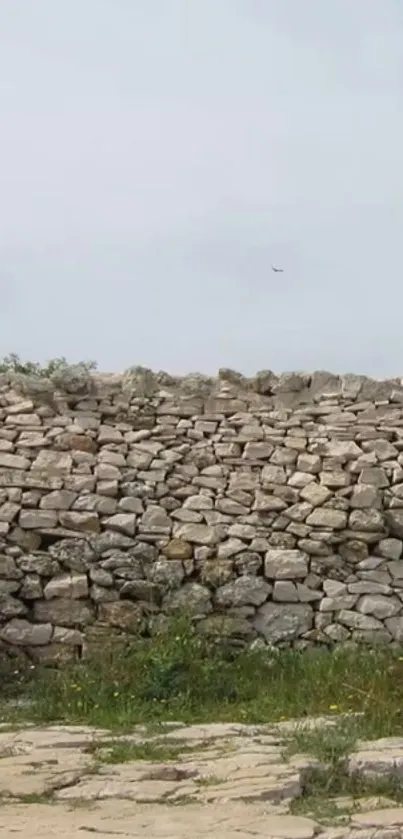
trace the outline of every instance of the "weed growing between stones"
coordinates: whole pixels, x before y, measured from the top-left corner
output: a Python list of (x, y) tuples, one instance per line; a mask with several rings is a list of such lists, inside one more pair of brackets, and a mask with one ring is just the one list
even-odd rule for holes
[(132, 640), (107, 648), (78, 663), (55, 670), (38, 667), (26, 672), (14, 665), (0, 671), (0, 698), (3, 722), (27, 717), (39, 722), (85, 723), (107, 728), (126, 729), (137, 723), (156, 723), (167, 720), (263, 723), (326, 714), (336, 718), (341, 714), (360, 712), (361, 735), (370, 738), (403, 733), (403, 657), (397, 651), (361, 648), (330, 651), (240, 651), (218, 645), (198, 635), (185, 620), (173, 622), (169, 632), (149, 639)]
[(86, 749), (87, 753), (91, 754), (103, 764), (119, 764), (137, 761), (146, 761), (152, 763), (167, 763), (178, 760), (180, 756), (189, 752), (193, 753), (197, 751), (201, 751), (205, 748), (211, 747), (210, 743), (189, 746), (188, 744), (179, 742), (171, 743), (146, 741), (137, 743), (125, 740), (116, 740), (114, 741), (95, 741)]
[(365, 801), (370, 800), (372, 807), (390, 805), (391, 801), (397, 805), (403, 803), (403, 785), (401, 779), (395, 775), (372, 778), (348, 771), (348, 759), (361, 740), (377, 736), (371, 724), (371, 717), (365, 714), (341, 718), (336, 725), (327, 727), (308, 728), (302, 724), (294, 730), (288, 741), (285, 751), (285, 757), (289, 758), (297, 754), (304, 757), (307, 765), (301, 771), (302, 795), (293, 801), (291, 809), (294, 814), (309, 815), (324, 823), (339, 822), (361, 804), (365, 809)]

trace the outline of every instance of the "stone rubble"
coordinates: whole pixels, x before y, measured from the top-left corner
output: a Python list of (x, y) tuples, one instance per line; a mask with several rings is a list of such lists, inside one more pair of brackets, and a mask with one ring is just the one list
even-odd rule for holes
[[(150, 735), (140, 726), (130, 734), (115, 736), (104, 730), (94, 730), (87, 727), (55, 726), (39, 729), (32, 726), (12, 732), (0, 731), (0, 830), (5, 839), (21, 835), (44, 839), (56, 836), (77, 838), (89, 831), (102, 837), (121, 836), (176, 838), (217, 836), (221, 839), (248, 839), (251, 835), (264, 839), (400, 839), (403, 835), (403, 810), (392, 799), (371, 797), (354, 800), (347, 797), (333, 800), (336, 814), (332, 825), (323, 824), (315, 817), (293, 815), (290, 809), (303, 792), (303, 760), (298, 770), (298, 758), (287, 760), (284, 756), (287, 735), (301, 723), (288, 722), (269, 726), (254, 726), (225, 724), (185, 726), (181, 723), (167, 724), (159, 734)], [(351, 771), (384, 779), (387, 765), (400, 775), (403, 762), (403, 737), (359, 745), (357, 753), (351, 757)], [(147, 743), (154, 748), (174, 748), (169, 761), (155, 763), (133, 758), (121, 763), (110, 763), (111, 748), (143, 746)], [(308, 720), (311, 725), (333, 724), (331, 720)], [(337, 816), (338, 807), (345, 814)]]
[(123, 375), (89, 375), (88, 380), (51, 382), (35, 377), (0, 374), (0, 652), (21, 651), (35, 661), (63, 663), (90, 649), (96, 638), (149, 631), (170, 616), (188, 611), (201, 633), (225, 635), (236, 644), (265, 643), (299, 647), (345, 643), (386, 644), (402, 642), (403, 630), (403, 381), (374, 381), (362, 376), (337, 376), (327, 373), (273, 375), (269, 370), (249, 380), (226, 369), (215, 379), (199, 376), (178, 379), (138, 368)]

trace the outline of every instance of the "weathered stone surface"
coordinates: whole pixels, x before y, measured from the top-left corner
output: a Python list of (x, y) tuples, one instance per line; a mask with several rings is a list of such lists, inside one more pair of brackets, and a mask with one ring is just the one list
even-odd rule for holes
[(77, 498), (77, 493), (70, 490), (54, 490), (41, 498), (40, 504), (40, 508), (46, 510), (68, 510)]
[(403, 509), (396, 509), (394, 510), (389, 510), (385, 512), (385, 519), (388, 526), (390, 534), (394, 537), (396, 537), (399, 539), (403, 539)]
[(29, 469), (31, 463), (29, 459), (25, 457), (17, 455), (5, 453), (0, 450), (0, 468), (13, 469), (19, 469), (24, 470)]
[(335, 529), (341, 529), (347, 526), (347, 513), (340, 510), (322, 507), (316, 507), (306, 520), (307, 525), (310, 525)]
[(32, 465), (33, 470), (42, 470), (51, 475), (65, 474), (71, 472), (73, 463), (71, 455), (66, 453), (48, 450), (41, 450)]
[(175, 532), (175, 538), (192, 543), (207, 545), (216, 545), (220, 540), (220, 533), (217, 527), (212, 526), (210, 527), (206, 525), (189, 523), (180, 525)]
[(172, 539), (163, 549), (163, 554), (170, 559), (182, 560), (183, 561), (192, 558), (192, 546), (187, 542), (181, 539)]
[(46, 585), (44, 589), (44, 598), (48, 600), (58, 597), (70, 597), (73, 599), (80, 599), (88, 597), (88, 582), (86, 574), (72, 574), (63, 574), (50, 580)]
[(403, 610), (403, 603), (397, 598), (385, 596), (381, 594), (369, 594), (360, 598), (357, 604), (357, 609), (361, 614), (371, 615), (380, 620), (393, 617)]
[(367, 510), (361, 510), (357, 509), (352, 511), (349, 517), (349, 528), (353, 530), (372, 531), (380, 531), (382, 532), (384, 524), (384, 518), (381, 512), (375, 509)]
[(260, 607), (253, 621), (253, 624), (258, 633), (263, 636), (267, 643), (274, 644), (280, 641), (291, 641), (299, 637), (312, 628), (313, 618), (313, 611), (311, 606), (303, 604), (293, 604), (266, 603)]
[(2, 621), (16, 617), (26, 615), (28, 611), (27, 608), (22, 601), (14, 597), (10, 594), (0, 594), (0, 618)]
[(0, 630), (0, 639), (14, 645), (21, 646), (34, 646), (38, 645), (42, 646), (50, 643), (53, 631), (52, 623), (37, 624), (33, 624), (24, 619), (13, 618), (4, 626)]
[(363, 484), (359, 484), (353, 488), (353, 489), (350, 501), (351, 507), (360, 509), (371, 508), (377, 505), (379, 500), (377, 490), (374, 486)]
[(25, 529), (36, 529), (53, 528), (57, 526), (58, 521), (58, 517), (55, 510), (21, 510), (19, 517), (19, 526)]
[(94, 612), (89, 602), (84, 602), (70, 598), (56, 598), (46, 601), (35, 601), (33, 608), (35, 622), (45, 623), (49, 623), (68, 627), (85, 626), (94, 621)]
[(269, 579), (278, 579), (282, 580), (304, 578), (308, 572), (308, 556), (299, 550), (276, 549), (271, 549), (265, 554), (264, 569), (264, 574)]
[(143, 610), (142, 605), (126, 600), (115, 601), (117, 602), (105, 603), (100, 603), (98, 611), (98, 621), (112, 627), (136, 634), (141, 631), (144, 625)]
[(272, 586), (260, 577), (242, 576), (218, 588), (216, 595), (216, 601), (217, 605), (225, 607), (232, 607), (248, 605), (259, 606), (265, 602), (272, 590)]
[(164, 610), (169, 614), (187, 614), (196, 618), (204, 617), (213, 610), (211, 599), (211, 594), (208, 588), (197, 583), (186, 583), (177, 590), (168, 592), (163, 602)]
[(315, 507), (324, 504), (332, 495), (331, 491), (327, 487), (315, 482), (310, 482), (300, 490), (300, 497)]
[(71, 530), (88, 533), (99, 533), (101, 528), (99, 519), (96, 513), (88, 512), (65, 511), (61, 511), (58, 516), (60, 525), (65, 528)]
[[(127, 601), (148, 605), (144, 621), (166, 620), (170, 610), (190, 608), (201, 629), (215, 618), (208, 605), (240, 623), (236, 641), (255, 638), (255, 611), (267, 606), (277, 609), (309, 608), (312, 620), (305, 632), (283, 642), (296, 646), (349, 639), (361, 643), (388, 643), (401, 637), (403, 597), (403, 380), (380, 382), (351, 375), (340, 377), (327, 373), (274, 375), (270, 371), (249, 379), (226, 369), (216, 379), (194, 376), (182, 379), (146, 371), (119, 376), (88, 377), (83, 391), (80, 379), (2, 376), (0, 415), (0, 588), (3, 628), (12, 620), (57, 621), (54, 626), (66, 626), (68, 602), (84, 631), (89, 621), (99, 622), (100, 607)], [(62, 661), (64, 640), (49, 640), (50, 647)], [(49, 653), (42, 649), (37, 655), (43, 662)]]
[[(0, 785), (3, 791), (2, 825), (6, 832), (29, 835), (36, 839), (49, 839), (54, 836), (78, 838), (83, 831), (106, 836), (118, 835), (127, 839), (135, 834), (140, 839), (153, 835), (187, 839), (189, 832), (197, 839), (206, 839), (218, 832), (226, 839), (246, 839), (252, 834), (259, 839), (313, 839), (321, 830), (321, 826), (309, 818), (290, 815), (289, 810), (292, 800), (301, 794), (300, 771), (283, 760), (281, 741), (255, 726), (212, 725), (179, 727), (187, 748), (182, 754), (176, 731), (165, 730), (155, 744), (171, 738), (173, 749), (177, 744), (178, 754), (176, 762), (156, 763), (135, 760), (108, 766), (108, 754), (114, 741), (108, 732), (86, 728), (56, 727), (0, 734)], [(145, 735), (140, 726), (128, 738), (128, 743), (142, 742)], [(99, 744), (95, 759), (90, 747)], [(33, 800), (52, 798), (51, 804)], [(187, 807), (175, 806), (183, 800), (187, 801)], [(396, 809), (393, 822), (400, 825)], [(37, 649), (39, 659), (44, 649)], [(197, 748), (202, 741), (206, 749)]]
[(397, 560), (401, 557), (403, 549), (403, 544), (401, 540), (391, 537), (393, 538), (387, 538), (380, 540), (375, 550), (376, 554), (391, 560)]
[(155, 583), (159, 584), (164, 588), (169, 590), (177, 588), (180, 586), (185, 577), (185, 570), (182, 562), (178, 560), (161, 559), (154, 562), (149, 571), (150, 579)]

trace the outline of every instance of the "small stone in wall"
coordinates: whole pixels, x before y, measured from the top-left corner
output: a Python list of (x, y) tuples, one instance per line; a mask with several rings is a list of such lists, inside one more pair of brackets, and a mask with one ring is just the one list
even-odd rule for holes
[(250, 441), (252, 442), (247, 442), (244, 448), (243, 455), (243, 459), (258, 459), (265, 460), (269, 459), (272, 453), (274, 448), (272, 444), (268, 442)]
[(0, 522), (4, 522), (11, 523), (15, 519), (18, 514), (20, 509), (20, 505), (16, 503), (10, 502), (6, 502), (0, 506)]
[(36, 510), (24, 509), (20, 511), (19, 520), (19, 524), (22, 529), (35, 529), (39, 530), (44, 529), (55, 528), (58, 523), (58, 516), (56, 511), (52, 510)]
[[(379, 510), (373, 509), (368, 510), (364, 509), (355, 509), (350, 514), (348, 522), (349, 527), (351, 530), (374, 531), (382, 531), (384, 527), (384, 516)], [(385, 518), (387, 521), (387, 513), (385, 513)], [(403, 525), (402, 527), (402, 535), (403, 533)], [(401, 514), (403, 517), (403, 510)]]
[(186, 523), (178, 526), (175, 530), (175, 538), (194, 543), (204, 545), (216, 545), (220, 540), (220, 532), (217, 527), (200, 524)]
[(183, 504), (183, 508), (196, 511), (212, 509), (214, 505), (213, 500), (210, 496), (206, 495), (191, 495), (187, 498), (186, 498)]
[(28, 609), (19, 599), (15, 598), (11, 595), (0, 595), (0, 618), (2, 621), (10, 619), (18, 616), (22, 616), (28, 614)]
[(196, 623), (196, 631), (202, 635), (222, 641), (227, 640), (234, 643), (243, 645), (247, 642), (253, 640), (256, 636), (256, 630), (248, 619), (234, 615), (220, 614), (212, 614)]
[(395, 641), (402, 644), (403, 638), (403, 616), (396, 617), (387, 618), (385, 622), (387, 629), (391, 634)]
[(31, 465), (31, 461), (27, 458), (19, 455), (11, 454), (0, 451), (0, 468), (12, 469), (21, 470), (28, 470)]
[(169, 559), (158, 559), (150, 568), (148, 574), (149, 578), (166, 590), (174, 589), (179, 587), (184, 579), (185, 575), (183, 564), (181, 561)]
[(380, 540), (378, 544), (375, 549), (375, 553), (380, 556), (392, 560), (397, 560), (401, 557), (403, 548), (403, 544), (401, 540), (396, 538), (391, 537)]
[(273, 548), (266, 552), (264, 563), (264, 575), (269, 579), (278, 580), (276, 579), (285, 580), (289, 579), (306, 578), (308, 571), (308, 556), (299, 550), (277, 549)]
[(0, 579), (11, 580), (20, 580), (23, 576), (22, 570), (17, 567), (16, 561), (13, 557), (1, 554), (0, 555)]
[(91, 599), (94, 603), (109, 602), (113, 602), (119, 599), (119, 592), (113, 588), (107, 588), (97, 585), (95, 582), (90, 588), (89, 594)]
[(27, 575), (19, 591), (19, 597), (25, 600), (34, 600), (43, 598), (43, 589), (41, 580), (38, 575), (32, 574), (34, 575)]
[(273, 601), (282, 602), (299, 602), (299, 599), (296, 586), (292, 581), (288, 580), (279, 580), (275, 582), (272, 597)]
[(41, 450), (32, 465), (32, 470), (42, 470), (50, 474), (62, 474), (71, 472), (73, 463), (71, 455), (66, 453), (48, 450)]
[(60, 511), (58, 516), (60, 525), (65, 528), (87, 533), (100, 533), (100, 522), (97, 514), (92, 512)]
[(195, 582), (195, 583), (190, 582), (173, 592), (169, 592), (164, 599), (163, 604), (163, 610), (170, 614), (186, 612), (195, 618), (201, 618), (207, 615), (213, 611), (211, 599), (211, 593), (208, 588)]
[(161, 506), (149, 506), (145, 513), (141, 517), (139, 526), (140, 532), (161, 535), (170, 535), (172, 527), (172, 522), (166, 511)]
[(34, 620), (38, 622), (56, 624), (69, 627), (83, 627), (93, 622), (95, 617), (93, 609), (89, 601), (74, 600), (69, 598), (57, 598), (47, 601), (35, 601), (33, 607)]
[[(136, 601), (141, 601), (149, 605), (155, 604), (159, 605), (161, 601), (161, 587), (157, 584), (149, 580), (141, 579), (135, 580), (127, 580), (122, 586), (119, 593), (121, 598), (126, 599), (132, 599)], [(109, 588), (110, 594), (115, 592)]]
[(341, 510), (333, 509), (332, 508), (316, 507), (306, 519), (306, 524), (321, 527), (327, 527), (331, 529), (342, 529), (346, 527), (347, 523), (347, 513)]
[(316, 482), (311, 482), (301, 489), (300, 496), (303, 500), (315, 507), (320, 506), (328, 501), (332, 494), (328, 488)]
[(254, 546), (258, 540), (255, 540), (251, 545), (251, 549), (240, 553), (236, 555), (234, 562), (237, 573), (242, 576), (245, 575), (256, 576), (261, 569), (264, 561), (257, 551), (260, 550), (265, 553), (269, 548), (269, 546), (266, 540), (262, 540), (263, 544), (259, 548)]
[(79, 630), (73, 629), (69, 629), (62, 627), (55, 626), (52, 639), (53, 643), (69, 645), (70, 646), (80, 646), (83, 644), (84, 638), (83, 634)]
[(68, 538), (57, 541), (49, 547), (48, 552), (51, 558), (59, 562), (65, 568), (72, 571), (83, 572), (96, 560), (96, 553), (88, 540), (83, 538), (77, 538)]
[(395, 597), (386, 596), (379, 594), (369, 594), (360, 598), (357, 605), (358, 612), (367, 615), (372, 615), (380, 620), (393, 617), (403, 610), (403, 603)]
[(305, 473), (316, 474), (320, 473), (322, 461), (320, 456), (316, 454), (309, 454), (305, 452), (299, 455), (297, 461), (297, 471)]
[(129, 513), (118, 513), (104, 520), (103, 524), (108, 528), (112, 529), (130, 536), (134, 536), (136, 528), (136, 518), (135, 514)]
[(114, 578), (113, 574), (99, 566), (95, 565), (89, 569), (89, 576), (91, 581), (96, 584), (103, 587), (112, 587), (114, 583)]
[(350, 563), (357, 564), (366, 560), (369, 554), (368, 545), (359, 539), (347, 539), (338, 546), (338, 552), (342, 559)]
[(259, 634), (263, 636), (267, 643), (275, 644), (281, 641), (293, 641), (311, 629), (313, 624), (313, 612), (312, 607), (306, 604), (294, 603), (281, 604), (279, 603), (265, 603), (259, 609), (253, 622), (253, 625)]
[(120, 600), (112, 603), (102, 603), (99, 605), (98, 618), (99, 623), (118, 628), (133, 634), (138, 634), (144, 629), (144, 619), (142, 606), (129, 600)]
[(40, 508), (46, 510), (68, 510), (77, 498), (77, 493), (70, 490), (55, 490), (42, 497), (40, 501)]
[(46, 600), (59, 597), (69, 597), (73, 599), (82, 599), (88, 597), (88, 583), (86, 574), (64, 574), (55, 577), (47, 583), (44, 589), (44, 596)]
[(390, 531), (390, 535), (398, 538), (403, 540), (403, 509), (393, 509), (385, 512), (385, 519)]
[(192, 558), (192, 547), (190, 543), (178, 538), (179, 539), (173, 539), (163, 548), (162, 552), (168, 559), (181, 560), (183, 561)]
[(14, 618), (0, 629), (0, 639), (14, 645), (21, 646), (41, 646), (49, 644), (52, 636), (53, 628), (50, 622), (43, 624), (35, 624), (31, 623), (26, 620), (18, 618)]
[(379, 630), (383, 630), (383, 626), (382, 622), (374, 617), (361, 614), (355, 611), (349, 610), (341, 610), (338, 615), (338, 621), (351, 629), (358, 629), (366, 631)]
[(378, 507), (380, 502), (379, 496), (376, 487), (364, 484), (360, 484), (353, 487), (353, 489), (350, 500), (351, 507), (356, 508), (367, 508)]
[(244, 551), (247, 547), (245, 543), (239, 539), (235, 538), (229, 538), (224, 541), (220, 542), (217, 548), (217, 555), (219, 559), (227, 559), (242, 551)]
[(88, 452), (86, 453), (96, 454), (97, 450), (97, 446), (96, 441), (86, 435), (82, 435), (70, 433), (63, 433), (58, 439), (58, 443), (61, 449)]
[(216, 604), (222, 607), (234, 607), (248, 605), (259, 606), (266, 601), (272, 590), (272, 586), (265, 580), (260, 577), (247, 576), (243, 576), (231, 581), (216, 590), (215, 598)]
[(225, 585), (231, 578), (234, 574), (234, 565), (232, 560), (219, 560), (216, 558), (205, 560), (201, 565), (200, 575), (202, 582), (215, 588)]

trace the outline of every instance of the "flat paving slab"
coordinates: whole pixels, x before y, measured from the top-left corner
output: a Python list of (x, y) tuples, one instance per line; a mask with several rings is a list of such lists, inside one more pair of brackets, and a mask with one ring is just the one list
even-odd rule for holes
[[(223, 724), (187, 726), (179, 724), (164, 727), (152, 734), (139, 727), (128, 734), (117, 736), (105, 730), (68, 726), (29, 727), (14, 731), (0, 730), (0, 834), (3, 839), (15, 839), (19, 836), (29, 839), (82, 839), (92, 834), (98, 837), (143, 837), (160, 839), (252, 839), (372, 839), (403, 839), (403, 810), (393, 800), (372, 798), (367, 801), (351, 802), (351, 810), (342, 823), (329, 828), (312, 818), (293, 815), (290, 809), (303, 790), (303, 778), (298, 760), (285, 758), (285, 738), (290, 728)], [(377, 777), (384, 778), (386, 765), (400, 778), (403, 759), (403, 739), (396, 738), (359, 744), (350, 759), (352, 769), (372, 778)]]

